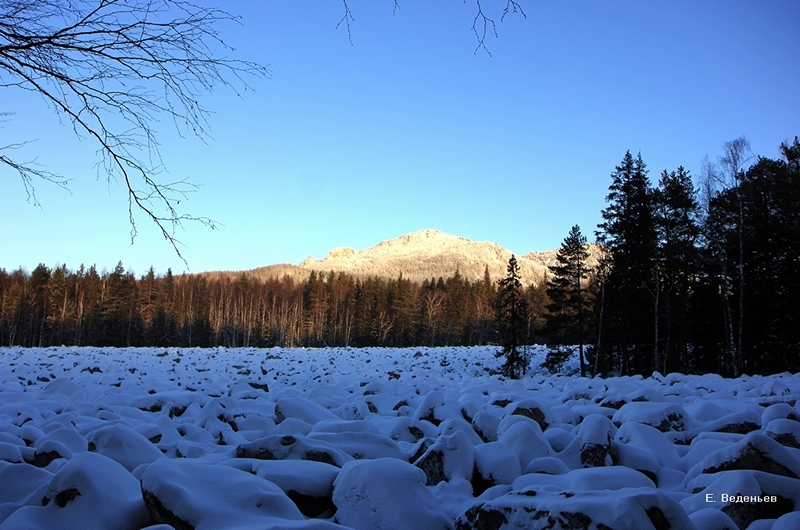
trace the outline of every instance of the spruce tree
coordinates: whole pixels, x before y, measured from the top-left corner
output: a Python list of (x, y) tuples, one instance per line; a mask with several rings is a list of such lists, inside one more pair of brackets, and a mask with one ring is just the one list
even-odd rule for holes
[(553, 276), (547, 280), (547, 293), (551, 300), (546, 317), (548, 335), (561, 345), (569, 345), (578, 344), (581, 375), (585, 377), (586, 371), (584, 345), (587, 340), (588, 320), (591, 311), (584, 283), (587, 278), (588, 268), (586, 263), (588, 259), (587, 240), (582, 234), (579, 225), (571, 227), (569, 235), (564, 239), (556, 257), (556, 264), (548, 267)]
[(135, 320), (135, 303), (136, 299), (135, 292), (135, 279), (131, 273), (126, 272), (121, 261), (120, 261), (112, 272), (108, 274), (102, 299), (103, 345), (131, 347), (135, 342), (135, 332), (138, 326)]
[(44, 346), (46, 338), (46, 317), (48, 310), (48, 297), (49, 281), (51, 276), (51, 272), (49, 268), (43, 264), (39, 264), (31, 274), (28, 284), (27, 294), (28, 298), (29, 320), (26, 331), (27, 339), (24, 345), (35, 347), (40, 347)]
[(526, 329), (528, 320), (528, 305), (524, 295), (519, 273), (519, 268), (516, 258), (512, 255), (508, 264), (506, 277), (498, 280), (499, 288), (496, 305), (496, 320), (503, 349), (497, 352), (497, 357), (505, 357), (505, 361), (501, 369), (504, 375), (517, 379), (521, 377), (527, 369), (529, 364), (529, 356), (524, 345), (525, 339), (524, 333)]
[(655, 225), (658, 239), (657, 260), (659, 299), (664, 300), (659, 322), (661, 329), (657, 346), (659, 354), (655, 367), (661, 371), (686, 370), (689, 359), (688, 315), (690, 300), (698, 272), (698, 256), (697, 241), (700, 232), (697, 222), (699, 211), (696, 193), (689, 174), (682, 166), (675, 172), (663, 171), (657, 188), (654, 192)]
[(611, 175), (612, 181), (606, 200), (608, 207), (602, 211), (603, 222), (598, 227), (598, 241), (605, 246), (609, 254), (609, 272), (605, 286), (605, 315), (602, 328), (604, 353), (618, 362), (616, 368), (624, 374), (638, 373), (650, 375), (657, 358), (657, 330), (654, 326), (659, 310), (656, 261), (657, 240), (653, 206), (653, 194), (647, 174), (646, 167), (640, 155), (634, 158), (628, 150), (620, 164)]

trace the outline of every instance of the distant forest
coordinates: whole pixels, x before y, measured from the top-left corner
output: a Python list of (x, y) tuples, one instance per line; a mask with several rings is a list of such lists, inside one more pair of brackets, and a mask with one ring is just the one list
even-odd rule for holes
[[(528, 305), (524, 343), (585, 344), (589, 372), (651, 375), (653, 371), (712, 372), (730, 375), (800, 370), (800, 143), (781, 144), (782, 158), (749, 157), (748, 143), (742, 138), (727, 143), (717, 163), (706, 162), (696, 188), (686, 170), (663, 171), (654, 187), (642, 158), (627, 153), (612, 173), (602, 221), (595, 234), (605, 253), (598, 267), (585, 267), (574, 246), (586, 244), (576, 226), (559, 251), (560, 261), (542, 281), (521, 288)], [(468, 281), (458, 273), (417, 283), (404, 279), (360, 278), (341, 273), (316, 274), (301, 282), (288, 277), (258, 280), (242, 275), (238, 278), (148, 273), (137, 278), (120, 263), (113, 271), (98, 273), (96, 267), (73, 269), (40, 265), (32, 271), (0, 269), (0, 344), (43, 347), (63, 345), (188, 347), (353, 346), (422, 346), (499, 344), (497, 315), (498, 284), (486, 274), (481, 281)], [(513, 218), (514, 212), (497, 212)]]

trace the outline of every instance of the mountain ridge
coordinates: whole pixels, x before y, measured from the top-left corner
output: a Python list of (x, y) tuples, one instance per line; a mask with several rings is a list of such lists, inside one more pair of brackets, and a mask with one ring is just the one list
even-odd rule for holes
[[(528, 284), (541, 282), (548, 272), (547, 267), (555, 263), (558, 250), (538, 251), (519, 254), (490, 241), (474, 241), (468, 238), (454, 235), (434, 229), (423, 229), (391, 239), (386, 240), (361, 251), (350, 247), (336, 247), (319, 260), (310, 255), (297, 265), (277, 264), (239, 272), (216, 271), (208, 274), (213, 276), (245, 274), (250, 277), (261, 279), (289, 276), (299, 280), (305, 279), (314, 271), (318, 273), (343, 272), (359, 277), (397, 278), (401, 273), (404, 278), (417, 282), (433, 278), (450, 277), (457, 271), (467, 280), (474, 281), (482, 279), (487, 268), (490, 276), (494, 280), (505, 276), (508, 261), (513, 253), (517, 258), (523, 283)], [(598, 252), (596, 245), (590, 244), (590, 264), (596, 263)]]

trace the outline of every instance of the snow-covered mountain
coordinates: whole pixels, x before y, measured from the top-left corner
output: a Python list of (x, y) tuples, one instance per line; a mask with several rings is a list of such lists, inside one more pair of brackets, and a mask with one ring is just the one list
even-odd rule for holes
[[(492, 242), (479, 242), (432, 229), (424, 229), (382, 242), (363, 250), (358, 250), (346, 247), (334, 249), (320, 260), (310, 256), (296, 266), (284, 264), (268, 266), (246, 272), (260, 278), (289, 274), (298, 277), (305, 277), (312, 271), (326, 273), (330, 271), (341, 272), (359, 276), (375, 276), (395, 279), (402, 273), (403, 277), (420, 282), (426, 279), (452, 276), (457, 269), (464, 278), (474, 281), (482, 278), (487, 266), (492, 279), (503, 277), (512, 251)], [(557, 249), (523, 254), (513, 252), (517, 257), (523, 282), (527, 284), (541, 281), (547, 270), (547, 266), (555, 262)], [(597, 250), (593, 244), (590, 248), (590, 263), (596, 262)]]

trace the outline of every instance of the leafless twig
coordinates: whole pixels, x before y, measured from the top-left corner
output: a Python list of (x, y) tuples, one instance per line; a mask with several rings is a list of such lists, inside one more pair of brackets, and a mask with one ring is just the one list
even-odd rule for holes
[[(490, 29), (496, 39), (498, 36), (495, 20), (486, 16), (482, 5), (481, 0), (475, 0), (477, 12), (473, 20), (472, 30), (476, 37), (477, 41), (477, 45), (474, 51), (475, 54), (482, 48), (491, 57), (491, 53), (485, 44), (485, 40)], [(502, 23), (508, 13), (517, 14), (521, 14), (522, 18), (527, 18), (519, 3), (513, 0), (507, 0), (507, 3), (502, 12), (500, 20)]]
[[(482, 0), (475, 0), (476, 12), (471, 29), (475, 35), (477, 43), (474, 53), (482, 49), (491, 57), (491, 53), (485, 43), (486, 38), (490, 33), (498, 38), (496, 23), (494, 19), (486, 15), (482, 4)], [(347, 0), (342, 0), (344, 11), (343, 15), (336, 26), (336, 30), (344, 23), (347, 29), (348, 39), (352, 45), (352, 34), (350, 24), (354, 19)], [(519, 2), (514, 0), (507, 0), (506, 4), (501, 13), (500, 20), (502, 23), (508, 14), (520, 14), (523, 18), (527, 18), (526, 15)], [(393, 0), (393, 16), (400, 9), (399, 0)], [(463, 1), (467, 4), (467, 0)]]
[[(162, 234), (180, 257), (175, 231), (183, 221), (198, 221), (213, 228), (215, 223), (209, 219), (179, 213), (176, 207), (193, 187), (185, 180), (165, 185), (156, 179), (162, 165), (154, 125), (161, 115), (170, 116), (182, 136), (185, 130), (202, 138), (208, 138), (208, 112), (198, 101), (201, 95), (221, 86), (237, 91), (232, 82), (245, 89), (249, 88), (243, 76), (269, 77), (269, 71), (259, 64), (224, 57), (233, 50), (221, 38), (218, 27), (227, 22), (239, 23), (238, 18), (224, 11), (201, 7), (184, 0), (0, 0), (0, 88), (17, 88), (37, 93), (62, 117), (67, 119), (76, 135), (88, 138), (97, 145), (101, 161), (97, 168), (109, 182), (124, 182), (127, 189), (132, 240), (137, 235), (135, 212), (142, 212), (159, 227)], [(2, 155), (0, 161), (21, 176), (27, 192), (35, 200), (33, 181), (41, 178), (65, 187), (68, 182), (57, 175)], [(22, 142), (6, 146), (6, 150), (26, 144)]]

